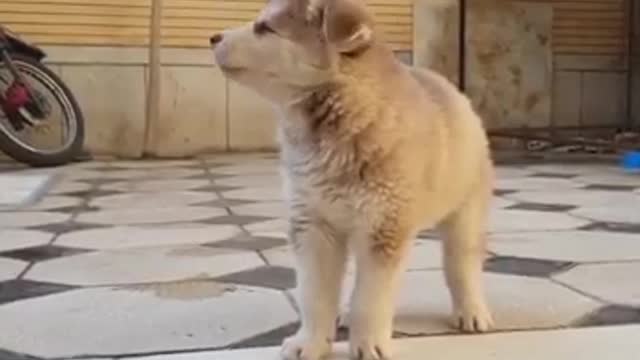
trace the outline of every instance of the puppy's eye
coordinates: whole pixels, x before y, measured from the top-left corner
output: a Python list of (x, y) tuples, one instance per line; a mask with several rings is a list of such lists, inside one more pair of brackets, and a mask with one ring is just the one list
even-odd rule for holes
[(266, 22), (263, 21), (254, 23), (254, 27), (253, 30), (256, 35), (274, 34), (276, 33)]

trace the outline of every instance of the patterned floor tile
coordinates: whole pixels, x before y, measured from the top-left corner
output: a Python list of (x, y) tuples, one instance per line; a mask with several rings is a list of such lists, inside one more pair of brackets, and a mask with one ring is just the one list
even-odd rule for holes
[(53, 195), (64, 195), (68, 194), (86, 192), (88, 191), (93, 187), (89, 184), (84, 182), (64, 181), (56, 182), (48, 192), (48, 194)]
[(251, 348), (271, 346), (280, 346), (285, 339), (296, 334), (300, 326), (299, 321), (294, 323), (288, 324), (278, 328), (262, 334), (260, 334), (235, 344), (230, 345), (228, 349), (236, 349)]
[(250, 163), (227, 165), (216, 167), (212, 169), (214, 173), (218, 173), (234, 175), (277, 175), (279, 170), (278, 160), (263, 160), (261, 161), (253, 161)]
[(259, 222), (244, 227), (255, 236), (272, 236), (272, 234), (286, 234), (288, 229), (288, 222), (284, 219), (274, 219), (276, 220), (271, 220)]
[[(54, 295), (16, 302), (0, 306), (0, 330), (3, 335), (0, 339), (0, 347), (45, 357), (68, 358), (82, 355), (86, 357), (133, 354), (219, 347), (231, 345), (240, 341), (281, 327), (298, 320), (294, 310), (281, 292), (267, 289), (223, 285), (207, 282), (200, 282), (187, 287), (183, 284), (174, 289), (171, 284), (161, 284), (150, 286), (81, 289)], [(60, 324), (64, 324), (64, 331), (60, 331)]]
[(80, 254), (86, 252), (83, 250), (70, 248), (54, 245), (44, 245), (42, 246), (32, 247), (4, 252), (0, 253), (0, 256), (28, 262), (38, 262)]
[[(590, 360), (610, 359), (612, 355), (621, 360), (634, 360), (640, 358), (640, 351), (637, 346), (637, 340), (640, 335), (640, 326), (628, 326), (624, 327), (604, 327), (593, 329), (558, 329), (546, 331), (522, 331), (511, 333), (490, 334), (482, 336), (471, 335), (418, 338), (403, 338), (392, 342), (395, 353), (394, 359), (403, 360), (422, 360), (426, 358), (456, 360), (505, 360), (509, 359), (530, 360), (540, 359), (551, 360), (571, 359)], [(130, 360), (238, 360), (259, 359), (271, 360), (278, 359), (280, 348), (275, 347), (180, 354), (126, 359)], [(334, 356), (326, 360), (345, 360), (349, 358), (348, 342), (342, 342), (334, 346)]]
[(503, 197), (495, 196), (491, 201), (491, 206), (496, 209), (506, 208), (512, 206), (516, 204), (516, 202), (507, 199)]
[(515, 210), (494, 210), (490, 217), (490, 231), (496, 233), (505, 232), (555, 230), (567, 230), (576, 229), (589, 223), (589, 221), (580, 219), (561, 213), (555, 213), (539, 211)]
[(180, 191), (198, 189), (210, 185), (210, 181), (204, 179), (200, 180), (196, 179), (176, 179), (174, 180), (155, 180), (139, 181), (135, 180), (129, 181), (111, 183), (103, 186), (103, 189), (122, 192), (149, 192)]
[(534, 178), (541, 178), (562, 179), (570, 179), (575, 177), (578, 175), (562, 173), (544, 172), (537, 172), (530, 175), (530, 176)]
[(261, 188), (265, 186), (273, 187), (274, 186), (281, 186), (282, 180), (280, 174), (275, 174), (271, 175), (254, 175), (232, 176), (227, 177), (216, 181), (216, 183), (221, 185), (236, 186), (256, 188)]
[(224, 193), (225, 197), (240, 199), (259, 201), (282, 201), (282, 189), (278, 186), (266, 186), (261, 188), (248, 188), (239, 190), (235, 190), (229, 191)]
[(626, 203), (631, 205), (632, 203), (636, 205), (640, 203), (640, 198), (628, 193), (605, 191), (598, 191), (594, 190), (586, 191), (583, 189), (568, 189), (558, 190), (550, 189), (544, 192), (538, 191), (526, 191), (513, 193), (505, 196), (508, 199), (522, 202), (553, 205), (554, 204), (562, 204), (578, 206), (596, 206), (607, 205), (613, 203)]
[(62, 212), (71, 210), (81, 205), (83, 199), (79, 197), (67, 196), (57, 196), (54, 195), (41, 198), (40, 200), (33, 204), (25, 207), (21, 207), (18, 211), (57, 211)]
[(11, 280), (3, 282), (0, 282), (0, 305), (15, 301), (27, 299), (54, 294), (63, 292), (75, 289), (75, 287), (66, 285), (48, 283), (38, 282), (20, 279), (21, 280)]
[(0, 230), (0, 253), (13, 250), (39, 246), (49, 243), (53, 238), (54, 234), (40, 231), (28, 230)]
[(116, 168), (133, 169), (153, 169), (191, 167), (203, 165), (202, 161), (196, 160), (145, 160), (143, 161), (138, 160), (134, 161), (112, 161), (109, 165)]
[(631, 192), (638, 188), (638, 186), (622, 185), (599, 184), (598, 184), (592, 184), (594, 185), (589, 185), (585, 187), (585, 189), (590, 190), (616, 191), (621, 192)]
[(620, 171), (618, 167), (609, 165), (589, 164), (570, 164), (565, 163), (561, 164), (540, 164), (527, 166), (526, 169), (535, 173), (549, 173), (560, 174), (575, 175), (596, 174), (600, 173), (609, 174)]
[(640, 224), (640, 211), (638, 211), (640, 204), (640, 198), (637, 203), (631, 203), (627, 202), (623, 203), (615, 203), (615, 206), (607, 205), (588, 207), (582, 207), (571, 211), (571, 214), (577, 217), (591, 220), (597, 222), (628, 223), (629, 224)]
[(12, 280), (16, 278), (27, 268), (28, 264), (27, 262), (17, 260), (3, 257), (0, 257), (0, 282), (10, 280)]
[(496, 273), (514, 275), (536, 277), (541, 277), (545, 278), (557, 273), (565, 271), (571, 268), (574, 264), (570, 262), (556, 261), (536, 259), (516, 257), (498, 256), (486, 260), (485, 264), (485, 271)]
[(71, 214), (52, 212), (42, 212), (31, 211), (27, 212), (0, 212), (0, 229), (31, 227), (60, 223), (67, 221), (71, 218)]
[(500, 178), (496, 181), (495, 188), (503, 190), (538, 190), (559, 189), (557, 188), (568, 189), (577, 188), (585, 186), (585, 185), (569, 179), (539, 178), (528, 177), (526, 178)]
[(614, 185), (629, 186), (633, 187), (640, 188), (640, 177), (636, 174), (628, 174), (622, 173), (617, 169), (616, 172), (595, 174), (586, 175), (574, 178), (576, 182), (585, 184), (590, 185)]
[(576, 322), (576, 326), (586, 327), (597, 326), (627, 325), (632, 324), (640, 324), (640, 307), (632, 307), (613, 305), (609, 305), (601, 308)]
[(35, 357), (30, 355), (17, 353), (4, 349), (0, 349), (0, 359), (5, 360), (40, 360), (43, 358)]
[(251, 224), (259, 224), (266, 221), (269, 221), (271, 218), (259, 216), (231, 215), (226, 215), (224, 216), (220, 216), (209, 220), (207, 223), (212, 224), (228, 224), (240, 226), (251, 226)]
[(640, 260), (640, 238), (635, 234), (631, 234), (597, 231), (552, 231), (550, 232), (539, 232), (504, 234), (496, 234), (491, 236), (490, 247), (495, 253), (506, 256), (526, 257), (556, 261), (583, 262), (598, 262)]
[(289, 246), (283, 246), (267, 250), (262, 253), (266, 260), (268, 264), (274, 266), (285, 267), (294, 269), (296, 266), (296, 261), (293, 252)]
[(108, 209), (118, 209), (122, 208), (126, 209), (141, 208), (161, 208), (187, 206), (214, 200), (218, 197), (212, 193), (208, 194), (199, 192), (182, 191), (170, 192), (169, 191), (158, 193), (128, 193), (97, 197), (90, 201), (89, 205), (93, 207)]
[(640, 307), (640, 281), (638, 281), (638, 274), (640, 274), (640, 262), (633, 262), (631, 263), (593, 264), (578, 266), (568, 272), (554, 276), (556, 280), (578, 290), (609, 302), (617, 304)]
[(595, 222), (581, 228), (579, 230), (598, 231), (618, 232), (636, 234), (640, 234), (640, 224), (613, 223)]
[(279, 217), (284, 217), (288, 210), (288, 209), (283, 201), (278, 201), (276, 202), (263, 202), (244, 205), (236, 206), (232, 207), (231, 211), (236, 214), (244, 215), (261, 216), (274, 218)]
[[(596, 309), (600, 305), (592, 300), (553, 283), (545, 279), (495, 274), (487, 274), (485, 278), (489, 303), (495, 318), (497, 330), (552, 328), (568, 325)], [(426, 272), (407, 272), (397, 303), (397, 312), (395, 330), (410, 335), (445, 333), (452, 332), (450, 325), (451, 304), (443, 273), (439, 271), (430, 271)]]
[(284, 246), (288, 243), (285, 238), (275, 237), (257, 237), (246, 235), (240, 235), (223, 241), (219, 241), (208, 244), (206, 244), (207, 246), (254, 251), (263, 251)]
[(296, 284), (296, 279), (294, 270), (288, 267), (268, 266), (263, 266), (261, 267), (231, 274), (216, 278), (215, 280), (220, 282), (244, 285), (270, 288), (280, 290), (287, 290), (295, 288)]
[[(227, 213), (222, 209), (209, 207), (186, 206), (184, 207), (160, 208), (118, 209), (103, 210), (92, 212), (82, 213), (77, 217), (76, 222), (83, 223), (113, 225), (155, 224), (201, 221), (223, 216)], [(2, 216), (0, 213), (0, 227), (2, 224)]]
[(19, 171), (8, 173), (0, 173), (0, 189), (3, 189), (0, 193), (0, 209), (5, 208), (12, 208), (24, 205), (36, 200), (46, 189), (51, 183), (55, 174), (50, 171), (30, 171)]
[(134, 248), (123, 250), (118, 250), (94, 252), (37, 263), (26, 273), (25, 278), (30, 280), (73, 285), (81, 285), (90, 286), (174, 281), (204, 277), (211, 278), (255, 268), (265, 264), (256, 253), (226, 249), (215, 249), (207, 247), (186, 246), (178, 247)]
[(508, 179), (511, 178), (524, 178), (534, 173), (533, 171), (523, 168), (508, 166), (510, 167), (501, 166), (496, 167), (496, 174), (498, 178)]
[(576, 208), (577, 207), (573, 205), (559, 204), (549, 204), (527, 203), (521, 203), (507, 207), (508, 210), (528, 210), (532, 211), (553, 212), (558, 212), (563, 213)]
[(190, 223), (175, 225), (139, 226), (119, 226), (70, 232), (59, 236), (54, 244), (62, 246), (85, 249), (106, 250), (126, 249), (142, 247), (175, 246), (182, 246), (220, 243), (237, 235), (241, 231), (238, 227), (227, 225), (217, 225), (191, 224)]

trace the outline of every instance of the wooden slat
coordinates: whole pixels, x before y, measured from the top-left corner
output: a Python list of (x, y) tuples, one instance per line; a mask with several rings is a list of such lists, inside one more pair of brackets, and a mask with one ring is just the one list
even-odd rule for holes
[(526, 0), (528, 1), (546, 3), (553, 5), (554, 14), (552, 38), (554, 53), (558, 55), (622, 55), (626, 50), (626, 42), (627, 16), (626, 12), (628, 0)]
[[(145, 46), (148, 42), (148, 27), (150, 19), (150, 0), (0, 0), (0, 22), (25, 36), (29, 39), (39, 44), (118, 46)], [(163, 45), (174, 47), (206, 47), (211, 33), (242, 24), (252, 20), (264, 6), (264, 0), (164, 0)], [(409, 50), (412, 46), (413, 20), (411, 0), (369, 0), (368, 2), (387, 40), (397, 49)]]

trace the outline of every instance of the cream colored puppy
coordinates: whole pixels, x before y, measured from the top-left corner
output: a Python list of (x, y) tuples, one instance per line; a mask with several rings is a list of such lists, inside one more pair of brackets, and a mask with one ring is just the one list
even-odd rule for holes
[(284, 342), (282, 354), (286, 360), (317, 360), (330, 353), (338, 310), (341, 284), (348, 252), (354, 253), (357, 267), (356, 282), (350, 305), (350, 338), (352, 357), (364, 360), (390, 358), (394, 299), (405, 259), (417, 232), (426, 227), (441, 226), (446, 235), (444, 258), (446, 277), (453, 301), (454, 323), (464, 331), (481, 332), (490, 328), (493, 322), (483, 294), (482, 266), (485, 255), (485, 232), (493, 173), (484, 129), (466, 97), (444, 78), (432, 72), (407, 67), (396, 60), (391, 50), (379, 39), (370, 15), (359, 0), (270, 0), (254, 23), (211, 37), (218, 65), (228, 77), (256, 91), (274, 104), (281, 114), (279, 127), (286, 198), (290, 209), (290, 239), (298, 260), (297, 275), (302, 324), (298, 334)]

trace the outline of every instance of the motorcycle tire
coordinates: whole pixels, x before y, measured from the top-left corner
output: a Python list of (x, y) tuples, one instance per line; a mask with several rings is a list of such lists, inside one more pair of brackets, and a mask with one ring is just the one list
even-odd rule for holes
[(42, 152), (35, 149), (30, 149), (17, 142), (8, 134), (0, 130), (0, 151), (2, 151), (15, 160), (33, 167), (49, 167), (67, 164), (74, 161), (77, 156), (81, 155), (85, 134), (84, 118), (81, 110), (73, 94), (60, 77), (36, 59), (20, 54), (11, 53), (11, 57), (15, 65), (19, 71), (27, 71), (33, 74), (33, 79), (38, 81), (47, 88), (60, 104), (67, 104), (72, 115), (73, 121), (75, 121), (76, 130), (72, 140), (67, 142), (67, 145), (55, 151)]

